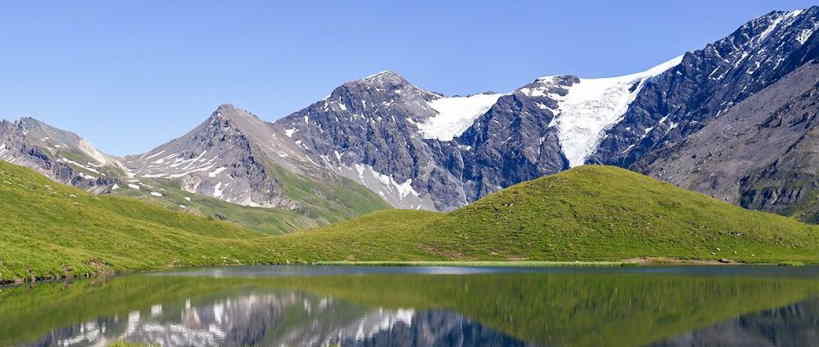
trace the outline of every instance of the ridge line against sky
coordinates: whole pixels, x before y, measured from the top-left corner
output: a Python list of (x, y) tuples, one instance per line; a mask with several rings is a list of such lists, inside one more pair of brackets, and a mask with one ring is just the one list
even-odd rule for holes
[(672, 2), (632, 1), (624, 4), (612, 1), (580, 1), (559, 4), (527, 0), (509, 4), (470, 1), (394, 3), (367, 1), (332, 4), (305, 1), (298, 4), (281, 5), (257, 0), (233, 4), (205, 1), (107, 3), (103, 1), (19, 3), (0, 4), (0, 42), (6, 83), (0, 85), (0, 117), (7, 120), (29, 115), (62, 129), (76, 132), (104, 151), (117, 155), (141, 153), (184, 134), (202, 121), (220, 104), (231, 103), (272, 121), (320, 100), (341, 84), (384, 70), (394, 71), (421, 88), (450, 95), (513, 90), (541, 76), (571, 74), (587, 77), (608, 77), (638, 72), (724, 37), (749, 20), (775, 10), (791, 10), (816, 5), (808, 1), (703, 1)]

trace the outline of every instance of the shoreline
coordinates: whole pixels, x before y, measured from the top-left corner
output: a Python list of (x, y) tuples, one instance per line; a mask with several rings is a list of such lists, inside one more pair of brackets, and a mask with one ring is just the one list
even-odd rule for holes
[[(753, 266), (786, 267), (814, 266), (819, 264), (808, 264), (800, 262), (788, 261), (769, 263), (749, 263), (727, 260), (684, 259), (659, 257), (643, 257), (614, 261), (539, 261), (517, 260), (481, 261), (440, 260), (432, 261), (326, 261), (295, 263), (239, 264), (221, 264), (207, 265), (193, 268), (199, 268), (247, 266), (281, 266), (292, 265), (315, 266), (351, 266), (410, 267), (494, 267), (569, 268), (573, 267), (582, 268), (606, 268), (629, 267), (658, 266)], [(158, 268), (116, 272), (110, 271), (103, 271), (59, 276), (37, 277), (33, 281), (29, 279), (0, 279), (0, 289), (38, 283), (90, 279), (108, 276), (118, 276), (143, 273), (171, 271), (191, 267), (160, 267)]]
[(639, 266), (639, 263), (619, 261), (323, 261), (321, 262), (314, 262), (307, 265), (326, 266), (372, 266), (395, 267), (413, 267), (436, 266), (467, 267), (610, 267)]

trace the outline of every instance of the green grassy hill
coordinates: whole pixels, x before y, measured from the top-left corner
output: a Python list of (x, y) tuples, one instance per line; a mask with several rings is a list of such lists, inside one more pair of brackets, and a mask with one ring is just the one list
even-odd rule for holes
[(460, 260), (620, 260), (639, 257), (662, 257), (692, 259), (728, 259), (747, 262), (778, 262), (784, 260), (807, 262), (819, 262), (819, 228), (782, 216), (743, 209), (698, 193), (687, 191), (633, 172), (613, 167), (583, 166), (566, 172), (520, 184), (488, 196), (478, 202), (448, 214), (412, 211), (384, 211), (312, 231), (287, 235), (278, 240), (291, 256), (310, 261), (327, 260), (366, 261), (449, 259)]
[(78, 189), (58, 184), (26, 168), (0, 162), (0, 261), (0, 281), (20, 278), (61, 276), (67, 272), (75, 275), (112, 270), (117, 271), (155, 269), (170, 266), (191, 266), (227, 263), (263, 263), (276, 262), (282, 259), (255, 240), (266, 236), (234, 225), (187, 214), (170, 211), (160, 206), (122, 197), (92, 195)]
[(690, 259), (728, 259), (746, 262), (792, 262), (819, 263), (819, 228), (786, 217), (747, 210), (625, 170), (599, 166), (582, 167), (511, 187), (449, 214), (418, 211), (386, 210), (314, 230), (277, 236), (250, 231), (233, 224), (171, 211), (158, 205), (124, 197), (91, 195), (74, 188), (56, 184), (31, 170), (0, 162), (0, 280), (35, 277), (55, 277), (65, 273), (82, 274), (90, 272), (159, 269), (176, 266), (336, 261), (492, 260), (613, 261), (641, 257), (660, 257)]

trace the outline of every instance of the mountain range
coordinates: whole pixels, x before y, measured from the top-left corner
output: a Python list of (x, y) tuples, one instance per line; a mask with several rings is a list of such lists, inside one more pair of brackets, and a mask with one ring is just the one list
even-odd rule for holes
[(123, 194), (156, 200), (173, 209), (186, 209), (252, 226), (259, 217), (246, 217), (261, 210), (278, 211), (288, 222), (273, 229), (283, 232), (306, 226), (326, 224), (388, 207), (442, 211), (452, 211), (506, 187), (585, 164), (603, 164), (623, 167), (748, 208), (775, 212), (814, 222), (819, 221), (816, 121), (819, 80), (819, 6), (803, 10), (775, 11), (748, 22), (724, 38), (640, 73), (608, 78), (583, 78), (569, 75), (540, 77), (511, 92), (448, 96), (417, 87), (395, 72), (386, 71), (338, 86), (328, 97), (271, 123), (234, 105), (220, 105), (204, 122), (185, 135), (143, 154), (118, 158), (103, 153), (78, 136), (30, 118), (0, 122), (0, 159), (32, 168), (53, 179), (97, 193)]

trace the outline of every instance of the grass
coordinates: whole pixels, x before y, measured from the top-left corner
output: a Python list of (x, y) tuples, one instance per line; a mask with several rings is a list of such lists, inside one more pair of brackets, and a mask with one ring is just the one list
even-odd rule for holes
[(619, 261), (636, 258), (659, 258), (715, 261), (723, 258), (748, 263), (778, 263), (784, 261), (819, 263), (819, 228), (787, 217), (745, 209), (619, 168), (600, 166), (584, 166), (569, 171), (520, 184), (490, 195), (466, 207), (447, 214), (429, 212), (393, 210), (379, 212), (314, 230), (285, 235), (277, 240), (289, 256), (309, 262), (326, 261), (508, 261)]
[(793, 261), (783, 261), (778, 264), (779, 266), (796, 267), (805, 266), (805, 264), (801, 262)]
[[(139, 179), (144, 183), (154, 188), (136, 190), (125, 187), (113, 192), (117, 195), (127, 196), (158, 204), (175, 211), (185, 212), (226, 221), (245, 227), (251, 230), (275, 235), (287, 233), (302, 229), (312, 228), (349, 219), (379, 210), (388, 209), (389, 205), (374, 193), (357, 183), (345, 178), (330, 177), (324, 178), (333, 181), (324, 183), (288, 172), (272, 163), (268, 163), (270, 173), (282, 186), (286, 197), (296, 202), (300, 206), (294, 209), (245, 207), (217, 199), (184, 191), (177, 180), (161, 179)], [(151, 191), (162, 193), (161, 197), (151, 196)]]
[[(295, 231), (300, 229), (316, 227), (327, 223), (322, 220), (318, 220), (291, 210), (247, 207), (230, 203), (214, 198), (187, 192), (181, 189), (178, 182), (165, 179), (141, 179), (142, 182), (155, 188), (150, 190), (143, 189), (139, 190), (122, 188), (116, 191), (115, 195), (126, 196), (157, 204), (174, 211), (187, 213), (222, 220), (233, 223), (253, 231), (276, 235)], [(152, 190), (161, 193), (163, 197), (156, 197), (149, 194)]]
[[(747, 210), (628, 171), (611, 167), (587, 166), (517, 185), (491, 195), (471, 205), (448, 214), (420, 211), (384, 210), (310, 231), (271, 236), (242, 228), (235, 224), (168, 210), (160, 206), (125, 197), (92, 195), (55, 183), (29, 169), (0, 162), (0, 270), (0, 280), (55, 277), (113, 271), (133, 271), (185, 267), (264, 263), (375, 262), (396, 264), (407, 262), (459, 262), (463, 265), (508, 261), (558, 263), (527, 263), (562, 265), (579, 260), (580, 264), (618, 264), (628, 259), (647, 258), (715, 261), (723, 258), (746, 263), (819, 264), (819, 232), (816, 227), (779, 215)], [(339, 192), (334, 199), (347, 196)]]
[(229, 223), (214, 221), (184, 213), (170, 211), (160, 206), (128, 198), (112, 196), (95, 196), (74, 188), (55, 183), (29, 169), (5, 163), (0, 164), (0, 280), (78, 276), (101, 272), (158, 269), (174, 266), (199, 266), (219, 264), (249, 264), (282, 262), (286, 259), (264, 246), (264, 242), (257, 242), (264, 234), (249, 231)]
[(389, 204), (377, 195), (360, 184), (349, 179), (341, 177), (323, 177), (319, 179), (314, 179), (294, 174), (272, 163), (268, 163), (267, 167), (271, 168), (271, 173), (282, 185), (285, 194), (289, 199), (300, 202), (301, 206), (296, 212), (316, 220), (323, 225), (337, 222), (366, 214), (375, 211), (390, 208)]

